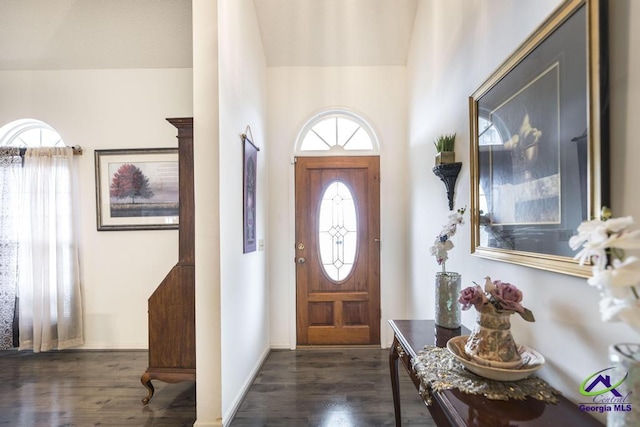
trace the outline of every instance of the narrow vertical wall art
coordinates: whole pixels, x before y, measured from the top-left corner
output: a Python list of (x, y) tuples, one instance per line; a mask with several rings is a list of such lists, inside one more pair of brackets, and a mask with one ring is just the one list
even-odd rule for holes
[(250, 127), (247, 125), (247, 133), (241, 135), (244, 147), (243, 164), (243, 253), (249, 253), (256, 250), (256, 203), (257, 193), (256, 189), (257, 173), (257, 153), (259, 149), (254, 143)]

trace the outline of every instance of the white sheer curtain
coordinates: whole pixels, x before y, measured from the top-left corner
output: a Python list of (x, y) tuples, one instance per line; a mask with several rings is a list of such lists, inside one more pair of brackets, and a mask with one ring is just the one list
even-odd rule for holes
[(19, 179), (22, 167), (22, 161), (18, 148), (12, 147), (0, 147), (0, 350), (8, 349), (13, 347), (13, 329), (17, 284), (17, 226), (16, 222), (17, 218), (16, 211), (12, 208), (18, 199), (20, 179)]
[(72, 347), (83, 343), (82, 304), (78, 260), (78, 252), (73, 214), (73, 153), (70, 147), (40, 147), (27, 149), (22, 174), (22, 223), (18, 230), (18, 280), (20, 349), (31, 349), (35, 352)]

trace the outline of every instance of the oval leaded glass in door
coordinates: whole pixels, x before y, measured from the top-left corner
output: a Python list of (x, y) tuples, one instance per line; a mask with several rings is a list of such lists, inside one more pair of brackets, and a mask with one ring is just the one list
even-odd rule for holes
[(346, 280), (351, 272), (357, 254), (357, 215), (353, 195), (347, 186), (341, 180), (329, 183), (322, 196), (318, 220), (318, 250), (324, 272), (333, 282), (340, 282)]

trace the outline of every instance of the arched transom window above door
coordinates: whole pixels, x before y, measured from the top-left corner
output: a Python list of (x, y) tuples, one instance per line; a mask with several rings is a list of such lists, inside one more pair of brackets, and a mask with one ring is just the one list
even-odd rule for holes
[(329, 156), (336, 155), (376, 155), (380, 153), (379, 144), (374, 131), (367, 121), (358, 115), (350, 111), (341, 109), (330, 109), (315, 115), (304, 125), (298, 136), (295, 148), (296, 154), (308, 156), (313, 155)]

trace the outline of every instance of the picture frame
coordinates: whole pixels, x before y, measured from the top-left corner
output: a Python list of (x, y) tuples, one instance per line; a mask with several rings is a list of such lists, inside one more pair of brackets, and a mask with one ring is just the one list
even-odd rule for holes
[[(257, 244), (256, 221), (257, 182), (257, 153), (259, 149), (249, 137), (247, 134), (242, 134), (243, 148), (243, 253), (248, 253), (256, 251)], [(248, 133), (251, 134), (249, 126)]]
[(590, 277), (590, 265), (579, 265), (568, 242), (582, 221), (599, 217), (602, 206), (609, 206), (608, 105), (607, 65), (606, 2), (601, 0), (568, 0), (556, 9), (515, 52), (506, 59), (469, 98), (471, 149), (471, 253), (476, 256), (581, 277)]
[(178, 229), (179, 225), (179, 201), (178, 148), (126, 149), (95, 150), (96, 209), (97, 231)]

